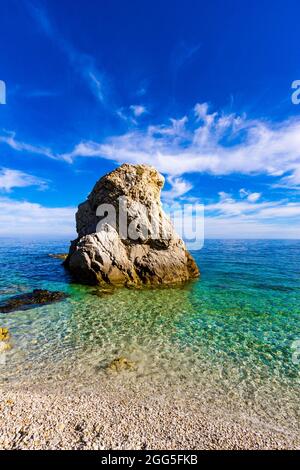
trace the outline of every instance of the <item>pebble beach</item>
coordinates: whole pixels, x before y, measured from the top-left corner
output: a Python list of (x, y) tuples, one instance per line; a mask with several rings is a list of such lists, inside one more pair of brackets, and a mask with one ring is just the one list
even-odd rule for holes
[(283, 428), (275, 429), (259, 421), (249, 419), (249, 415), (231, 418), (226, 412), (220, 413), (212, 404), (209, 408), (198, 400), (175, 397), (169, 392), (160, 390), (144, 393), (140, 390), (127, 390), (119, 386), (115, 387), (114, 394), (111, 385), (102, 384), (95, 389), (87, 390), (83, 393), (67, 391), (60, 386), (47, 389), (8, 390), (2, 387), (0, 406), (2, 417), (0, 427), (0, 448), (4, 450), (15, 449), (67, 449), (96, 450), (163, 449), (170, 450), (183, 449), (187, 450), (200, 449), (300, 449), (299, 435), (294, 434)]

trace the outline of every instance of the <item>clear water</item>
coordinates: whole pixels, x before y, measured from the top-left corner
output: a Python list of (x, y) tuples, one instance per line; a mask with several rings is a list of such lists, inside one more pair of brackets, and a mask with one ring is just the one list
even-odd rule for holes
[[(300, 364), (296, 364), (293, 343), (300, 338), (300, 241), (218, 241), (208, 240), (202, 250), (193, 254), (201, 270), (201, 279), (175, 288), (145, 289), (119, 289), (102, 293), (95, 288), (73, 284), (58, 259), (49, 258), (48, 253), (67, 252), (68, 241), (52, 242), (37, 242), (0, 240), (0, 300), (37, 288), (66, 291), (70, 296), (62, 302), (29, 310), (0, 315), (0, 326), (9, 328), (12, 335), (12, 350), (6, 354), (6, 364), (0, 365), (1, 375), (0, 382), (13, 386), (21, 383), (44, 384), (61, 380), (75, 381), (80, 388), (96, 382), (107, 375), (106, 366), (115, 358), (122, 355), (136, 362), (136, 370), (128, 372), (131, 381), (147, 384), (160, 383), (162, 387), (175, 386), (179, 393), (189, 393), (199, 397), (201, 401), (244, 414), (250, 419), (257, 419), (292, 432), (297, 432), (299, 421), (299, 378)], [(127, 378), (125, 373), (122, 380), (125, 387)]]

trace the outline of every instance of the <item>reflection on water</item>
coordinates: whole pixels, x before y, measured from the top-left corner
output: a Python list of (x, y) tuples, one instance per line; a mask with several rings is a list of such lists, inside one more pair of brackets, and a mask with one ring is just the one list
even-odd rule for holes
[(1, 259), (0, 290), (2, 299), (35, 287), (67, 291), (71, 296), (63, 302), (26, 311), (0, 315), (1, 326), (10, 328), (14, 348), (6, 355), (6, 365), (1, 367), (1, 381), (12, 384), (29, 383), (43, 384), (64, 380), (82, 387), (107, 379), (107, 366), (115, 357), (123, 356), (136, 363), (136, 369), (108, 378), (120, 381), (124, 387), (131, 382), (140, 383), (144, 388), (158, 382), (165, 389), (169, 383), (181, 393), (185, 390), (209, 402), (244, 412), (269, 420), (276, 420), (276, 424), (296, 429), (299, 409), (299, 365), (293, 363), (291, 345), (300, 335), (299, 323), (300, 285), (298, 269), (300, 258), (300, 242), (280, 242), (210, 241), (201, 252), (194, 254), (202, 270), (202, 279), (174, 288), (148, 289), (117, 289), (103, 293), (95, 288), (71, 284), (59, 260), (47, 257), (48, 252), (65, 252), (63, 244), (13, 244), (9, 242), (1, 246)]

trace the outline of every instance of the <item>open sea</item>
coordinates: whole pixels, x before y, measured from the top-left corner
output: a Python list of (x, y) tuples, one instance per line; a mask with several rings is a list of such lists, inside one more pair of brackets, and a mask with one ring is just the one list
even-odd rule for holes
[(13, 347), (0, 362), (0, 383), (13, 387), (28, 384), (39, 387), (59, 381), (74, 383), (81, 388), (94, 384), (107, 374), (107, 366), (115, 357), (123, 356), (136, 363), (136, 369), (124, 374), (123, 383), (140, 382), (144, 387), (157, 382), (163, 388), (173, 386), (179, 393), (195, 395), (212, 406), (226, 408), (228, 413), (242, 413), (252, 420), (260, 420), (269, 425), (293, 433), (299, 432), (300, 338), (300, 240), (207, 240), (203, 249), (192, 253), (201, 270), (201, 279), (180, 286), (167, 288), (119, 289), (101, 291), (95, 287), (74, 284), (59, 260), (48, 257), (49, 253), (67, 253), (70, 241), (23, 241), (0, 239), (0, 301), (36, 288), (65, 291), (70, 296), (61, 302), (24, 311), (0, 314), (0, 326), (9, 328)]

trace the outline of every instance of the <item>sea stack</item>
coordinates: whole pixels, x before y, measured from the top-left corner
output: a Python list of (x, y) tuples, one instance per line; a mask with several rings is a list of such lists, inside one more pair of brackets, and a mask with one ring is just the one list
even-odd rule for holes
[(164, 178), (154, 167), (146, 165), (138, 165), (124, 164), (101, 178), (96, 184), (85, 202), (79, 205), (76, 215), (76, 225), (78, 238), (72, 242), (65, 264), (77, 282), (94, 285), (105, 284), (133, 286), (146, 284), (150, 285), (173, 284), (186, 281), (199, 276), (199, 270), (194, 260), (186, 248), (184, 243), (176, 233), (169, 219), (163, 211), (160, 198), (160, 193), (164, 183)]

